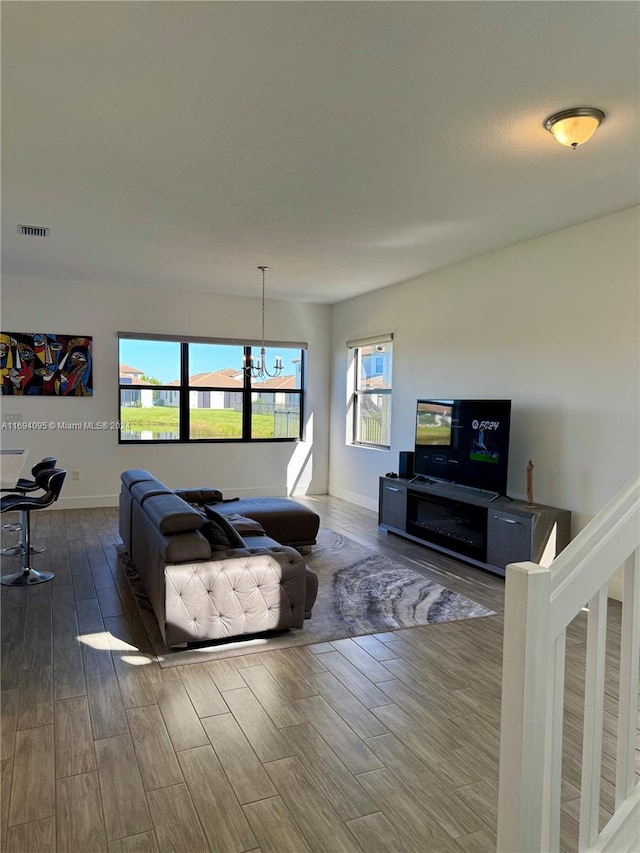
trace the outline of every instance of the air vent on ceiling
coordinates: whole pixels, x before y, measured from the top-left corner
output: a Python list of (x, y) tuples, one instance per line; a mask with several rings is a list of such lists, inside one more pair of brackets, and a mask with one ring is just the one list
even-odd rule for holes
[(26, 236), (43, 237), (47, 237), (50, 231), (49, 227), (35, 226), (22, 225), (18, 225), (17, 228), (19, 234)]

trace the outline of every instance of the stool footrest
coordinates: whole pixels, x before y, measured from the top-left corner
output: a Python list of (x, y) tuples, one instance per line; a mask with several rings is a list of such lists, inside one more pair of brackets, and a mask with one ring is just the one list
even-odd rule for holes
[[(6, 548), (0, 550), (0, 554), (4, 556), (23, 556), (25, 553), (25, 548), (23, 544), (18, 544), (18, 545)], [(43, 553), (47, 548), (37, 548), (30, 545), (29, 554), (38, 554)]]

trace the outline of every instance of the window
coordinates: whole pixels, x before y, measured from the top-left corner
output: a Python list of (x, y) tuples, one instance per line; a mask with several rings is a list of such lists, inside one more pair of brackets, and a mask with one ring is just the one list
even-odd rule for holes
[(351, 443), (366, 446), (389, 448), (390, 442), (392, 384), (392, 334), (376, 337), (346, 342), (351, 352), (350, 369), (351, 403), (349, 416), (351, 429)]
[(195, 339), (183, 340), (119, 333), (120, 443), (228, 441), (295, 440), (302, 438), (305, 344), (276, 344), (266, 348), (266, 367), (271, 371), (279, 358), (283, 368), (279, 377), (254, 378), (243, 366), (259, 358), (259, 347), (248, 342)]

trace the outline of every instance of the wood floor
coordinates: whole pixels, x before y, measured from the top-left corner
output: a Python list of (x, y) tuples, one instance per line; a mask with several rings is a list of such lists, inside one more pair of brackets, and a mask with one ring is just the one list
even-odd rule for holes
[[(55, 571), (54, 581), (26, 589), (2, 587), (1, 847), (4, 853), (198, 851), (285, 853), (378, 853), (482, 853), (495, 849), (502, 637), (503, 580), (377, 530), (376, 514), (334, 498), (304, 499), (321, 516), (323, 524), (381, 552), (496, 611), (499, 615), (165, 669), (150, 660), (150, 646), (126, 579), (117, 572), (117, 510), (54, 511), (36, 514), (33, 539), (48, 549), (32, 564)], [(562, 850), (577, 850), (576, 811), (580, 780), (580, 698), (583, 690), (584, 620), (578, 619), (567, 642), (567, 749), (564, 764)], [(616, 637), (619, 633), (619, 609), (610, 606), (610, 635), (614, 658), (608, 669), (603, 794), (605, 808), (612, 809), (615, 760)], [(5, 559), (2, 574), (13, 570), (17, 561)]]

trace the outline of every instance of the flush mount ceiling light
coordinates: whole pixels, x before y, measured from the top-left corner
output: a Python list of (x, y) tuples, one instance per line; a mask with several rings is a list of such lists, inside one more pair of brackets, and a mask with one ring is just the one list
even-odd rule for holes
[(256, 268), (261, 271), (262, 283), (262, 329), (260, 355), (255, 363), (252, 355), (249, 358), (249, 363), (245, 363), (244, 368), (247, 373), (253, 378), (264, 379), (279, 376), (283, 369), (282, 359), (280, 355), (276, 355), (274, 366), (272, 370), (267, 369), (266, 364), (265, 331), (265, 274), (269, 267), (262, 265)]
[(545, 120), (544, 125), (547, 130), (552, 133), (558, 142), (563, 145), (575, 149), (590, 138), (605, 118), (605, 114), (601, 109), (586, 107), (580, 107), (566, 110), (553, 114)]

